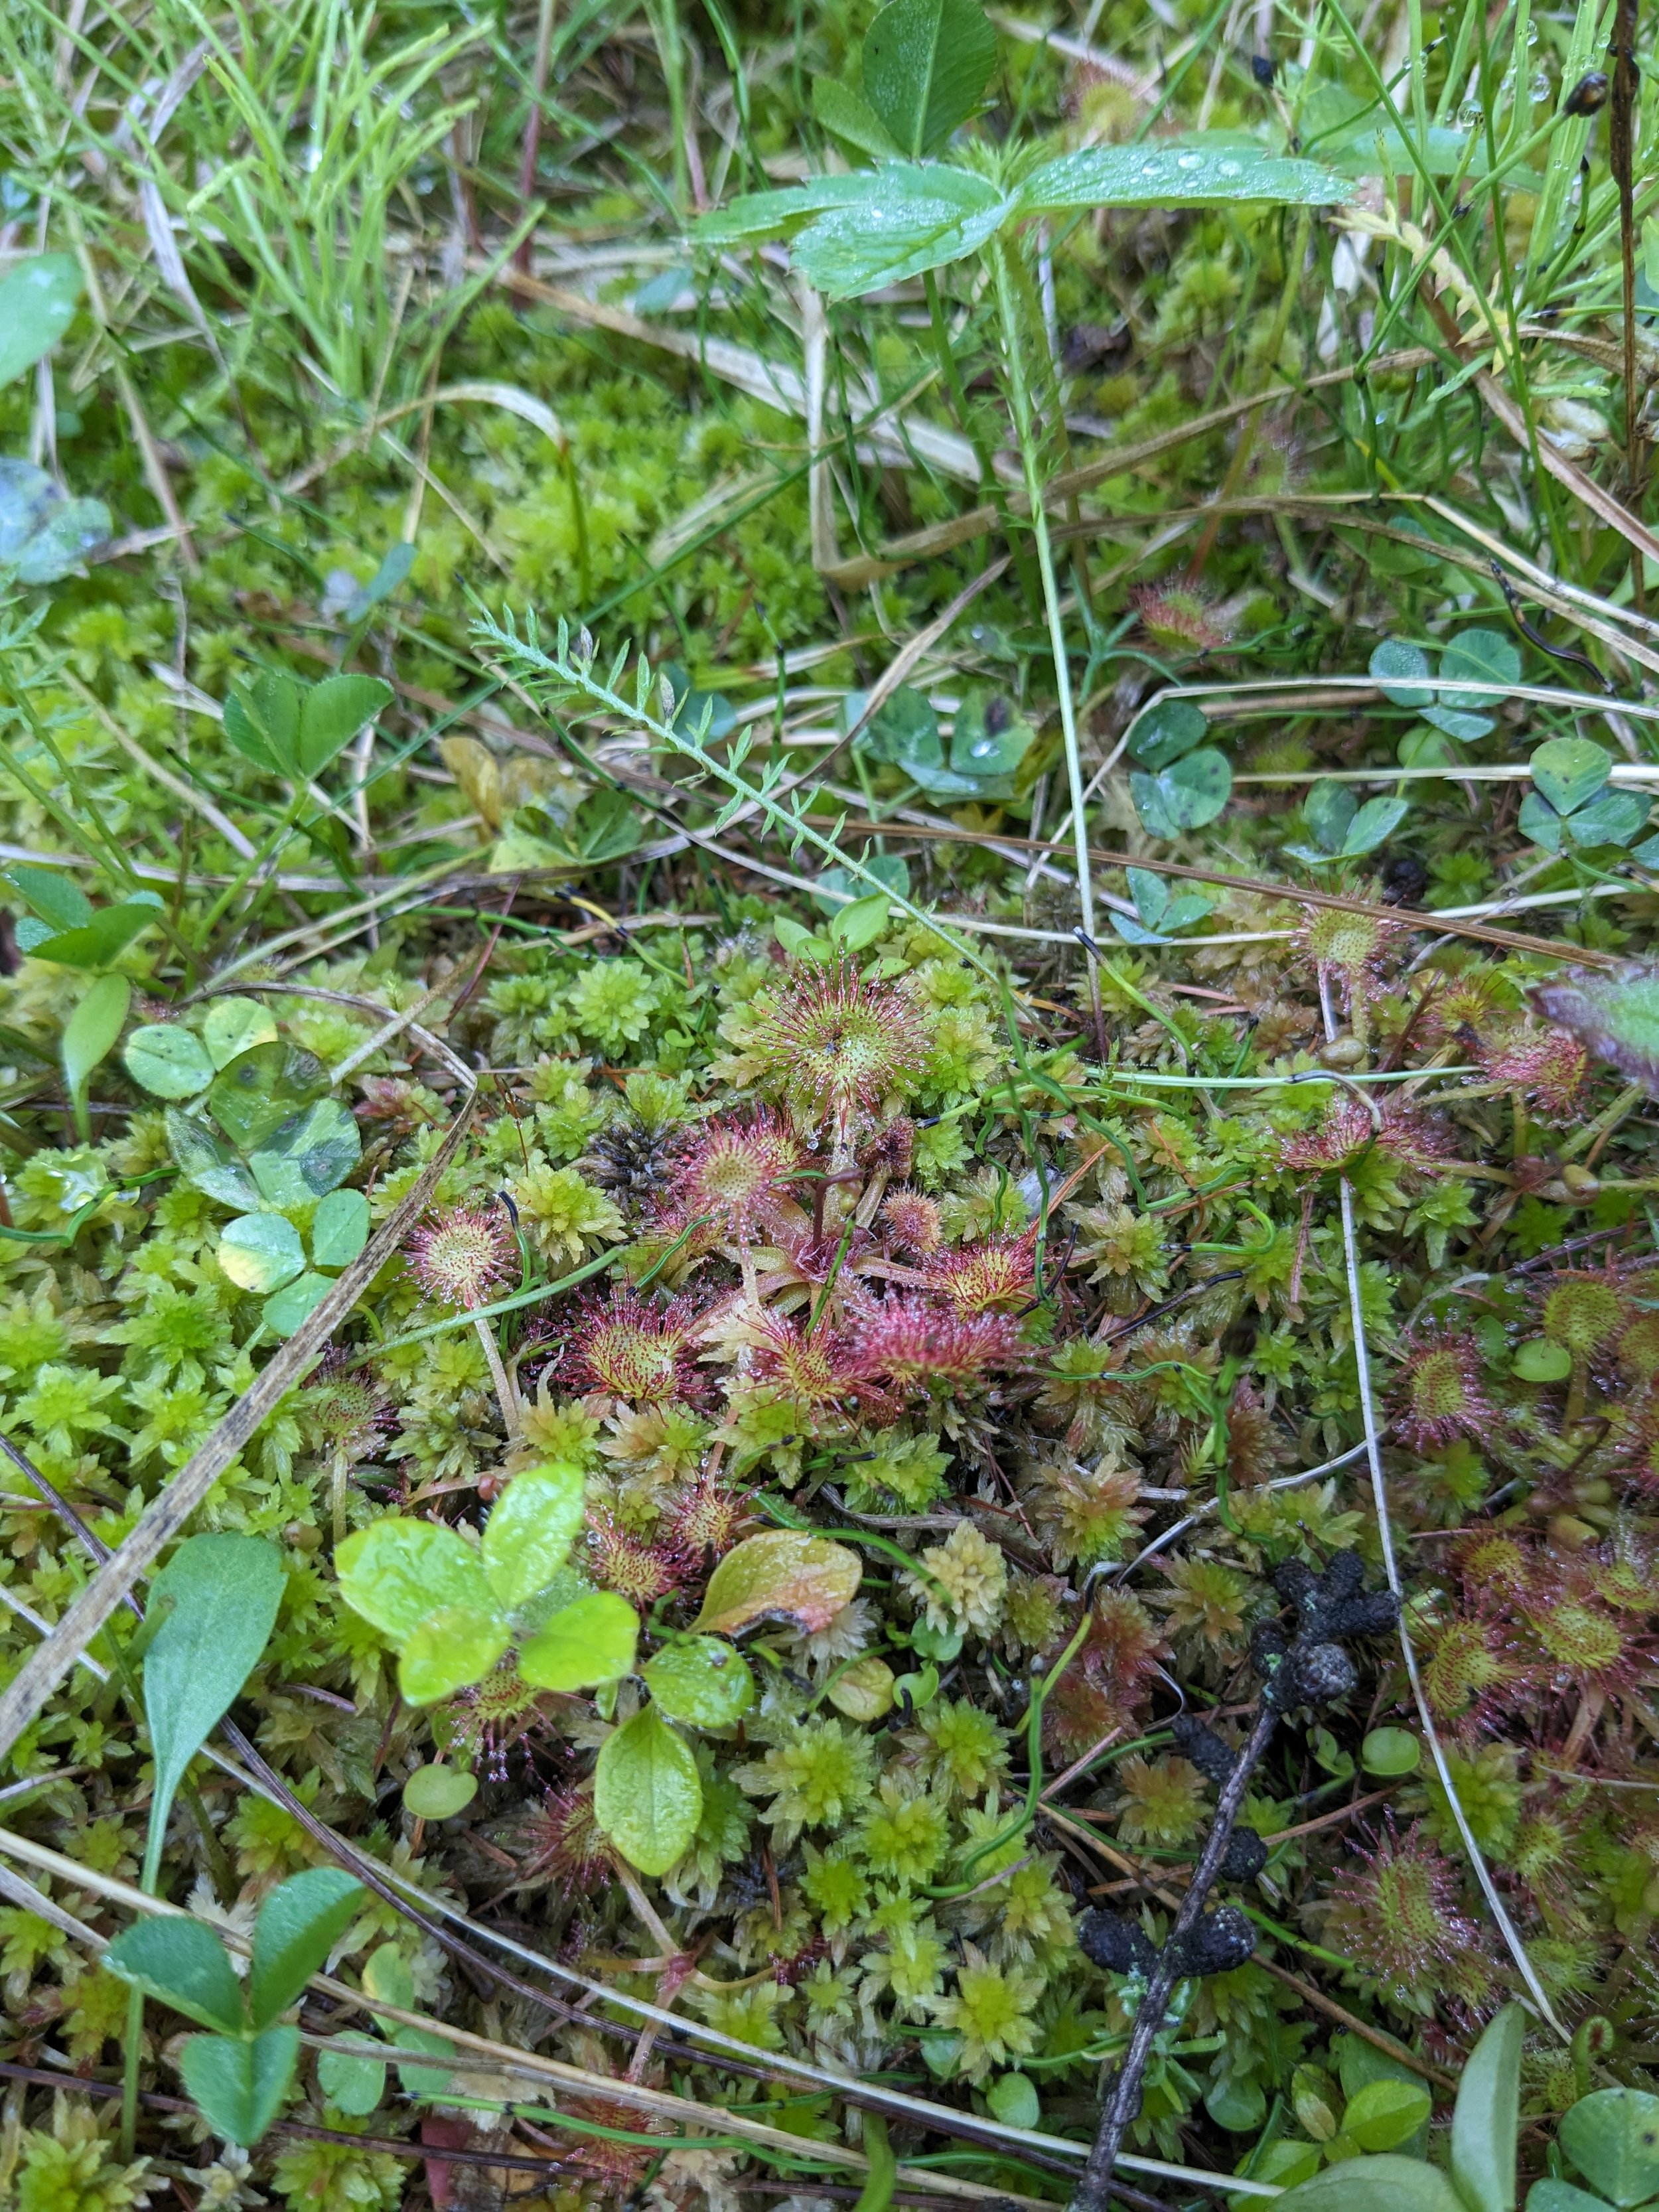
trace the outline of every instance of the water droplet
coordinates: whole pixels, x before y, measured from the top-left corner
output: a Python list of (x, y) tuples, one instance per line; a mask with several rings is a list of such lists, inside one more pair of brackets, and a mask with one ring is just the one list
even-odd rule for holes
[(1194, 153), (1182, 154), (1179, 158), (1178, 166), (1183, 170), (1189, 171), (1200, 167), (1202, 164), (1202, 156)]

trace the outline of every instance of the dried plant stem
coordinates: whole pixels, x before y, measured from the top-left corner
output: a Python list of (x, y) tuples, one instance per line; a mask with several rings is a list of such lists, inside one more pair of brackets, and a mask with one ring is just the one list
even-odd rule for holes
[[(1009, 395), (1022, 461), (1051, 648), (1072, 810), (1072, 823), (1081, 928), (1091, 942), (1097, 934), (1091, 854), (1086, 824), (1085, 786), (1067, 653), (1037, 447), (1037, 429), (1024, 368), (1024, 339), (1014, 278), (1006, 246), (995, 250), (994, 264)], [(1103, 1006), (1097, 963), (1088, 961), (1091, 1008), (1103, 1059), (1105, 1053)]]
[(505, 1367), (490, 1323), (479, 1315), (473, 1316), (475, 1328), (489, 1370), (508, 1440), (513, 1441), (517, 1436), (520, 1424), (520, 1407), (518, 1395)]

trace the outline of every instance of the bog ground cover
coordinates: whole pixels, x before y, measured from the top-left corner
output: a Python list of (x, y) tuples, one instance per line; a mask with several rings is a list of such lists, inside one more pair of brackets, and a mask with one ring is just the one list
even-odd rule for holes
[(945, 0), (866, 5), (59, 5), (21, 0), (0, 35), (0, 2198), (28, 2212), (531, 2207), (1334, 2205), (1364, 2212), (1585, 2212), (1659, 2202), (1659, 1118), (1652, 405), (1659, 281), (1647, 27), (1634, 7), (1109, 0), (1043, 15)]

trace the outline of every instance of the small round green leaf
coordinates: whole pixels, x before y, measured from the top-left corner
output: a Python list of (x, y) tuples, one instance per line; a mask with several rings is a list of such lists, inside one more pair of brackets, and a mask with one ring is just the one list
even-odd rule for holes
[(1517, 1348), (1513, 1359), (1513, 1371), (1517, 1378), (1527, 1382), (1547, 1383), (1567, 1379), (1571, 1371), (1571, 1355), (1566, 1348), (1540, 1337), (1523, 1341)]
[(360, 1255), (368, 1238), (370, 1218), (368, 1200), (362, 1192), (353, 1189), (336, 1189), (320, 1200), (313, 1217), (311, 1233), (312, 1255), (315, 1267), (340, 1270)]
[(1427, 657), (1419, 647), (1397, 639), (1388, 639), (1376, 647), (1370, 657), (1368, 672), (1376, 679), (1385, 698), (1395, 704), (1421, 710), (1436, 696), (1427, 681), (1431, 672)]
[[(1361, 1747), (1361, 1764), (1367, 1772), (1387, 1778), (1403, 1776), (1416, 1771), (1421, 1761), (1421, 1747), (1419, 1739), (1406, 1729), (1384, 1727), (1372, 1729), (1364, 1739)], [(1373, 2145), (1367, 2148), (1389, 2148)]]
[(1333, 855), (1340, 854), (1358, 807), (1352, 788), (1328, 776), (1314, 783), (1304, 801), (1303, 814), (1310, 832), (1322, 849)]
[(1551, 740), (1534, 750), (1529, 763), (1533, 781), (1539, 793), (1558, 813), (1570, 814), (1593, 797), (1607, 784), (1612, 766), (1611, 757), (1601, 746), (1583, 738), (1562, 738)]
[(51, 350), (70, 324), (84, 284), (77, 258), (67, 252), (31, 256), (14, 264), (0, 283), (0, 386), (20, 376)]
[(284, 1340), (296, 1334), (332, 1287), (334, 1279), (309, 1269), (267, 1298), (262, 1310), (262, 1320), (275, 1337)]
[(300, 1232), (281, 1214), (261, 1212), (246, 1215), (226, 1224), (217, 1250), (218, 1263), (225, 1275), (240, 1288), (258, 1294), (270, 1294), (301, 1273), (306, 1263)]
[(1512, 640), (1503, 633), (1483, 628), (1474, 628), (1460, 633), (1447, 644), (1439, 667), (1443, 686), (1439, 696), (1445, 707), (1460, 709), (1491, 708), (1501, 703), (1501, 690), (1451, 688), (1452, 679), (1484, 678), (1504, 689), (1518, 682), (1522, 671), (1521, 654)]
[(478, 1785), (476, 1776), (462, 1769), (429, 1763), (415, 1770), (405, 1784), (402, 1796), (405, 1808), (416, 1818), (441, 1821), (456, 1816), (466, 1808), (477, 1795)]
[(1158, 773), (1201, 744), (1207, 732), (1208, 722), (1201, 711), (1193, 701), (1164, 696), (1156, 700), (1138, 717), (1130, 732), (1128, 748), (1132, 757), (1152, 773)]
[(1027, 2075), (1012, 2072), (998, 2077), (987, 2091), (987, 2104), (993, 2116), (1009, 2127), (1030, 2130), (1038, 2128), (1041, 2118), (1041, 2106), (1036, 2089)]
[(1425, 2162), (1396, 2152), (1345, 2160), (1300, 2183), (1274, 2202), (1273, 2212), (1471, 2212), (1444, 2173)]
[(175, 1100), (194, 1097), (213, 1079), (214, 1067), (203, 1042), (193, 1032), (176, 1024), (143, 1026), (131, 1033), (122, 1055), (129, 1075), (142, 1088), (154, 1096)]
[(851, 951), (859, 951), (875, 941), (887, 927), (890, 902), (885, 890), (859, 898), (838, 909), (830, 921), (830, 933), (832, 941)]
[(308, 688), (303, 696), (299, 719), (298, 759), (301, 770), (307, 778), (319, 774), (352, 739), (393, 700), (392, 688), (380, 678), (345, 672), (331, 676)]
[(257, 1184), (270, 1204), (283, 1207), (308, 1206), (343, 1182), (361, 1158), (361, 1139), (356, 1120), (338, 1098), (323, 1097), (286, 1119), (251, 1152), (247, 1163)]
[(1340, 847), (1343, 857), (1358, 857), (1375, 849), (1394, 833), (1408, 812), (1408, 802), (1396, 796), (1370, 800), (1353, 814)]
[(1205, 2108), (1218, 2124), (1234, 2133), (1251, 2132), (1261, 2127), (1267, 2112), (1266, 2094), (1260, 2084), (1254, 2080), (1227, 2075), (1213, 2082), (1204, 2096)]
[(647, 1662), (642, 1673), (653, 1697), (667, 1717), (702, 1729), (728, 1726), (754, 1703), (754, 1683), (747, 1663), (733, 1647), (719, 1638), (697, 1635), (666, 1645)]
[(1567, 837), (1576, 846), (1588, 848), (1601, 845), (1626, 846), (1638, 837), (1647, 824), (1651, 802), (1650, 793), (1620, 790), (1607, 790), (1566, 817), (1565, 828)]
[(1599, 2196), (1594, 2196), (1570, 2184), (1547, 2177), (1534, 2184), (1526, 2199), (1526, 2212), (1607, 2212), (1607, 2199)]
[(589, 1592), (558, 1611), (522, 1646), (518, 1658), (520, 1674), (533, 1686), (549, 1691), (570, 1692), (619, 1680), (634, 1668), (639, 1623), (632, 1607), (616, 1593)]
[(662, 1719), (654, 1706), (648, 1705), (605, 1741), (596, 1764), (594, 1809), (598, 1824), (629, 1863), (648, 1876), (663, 1875), (684, 1854), (694, 1838), (702, 1814), (702, 1790), (695, 1758), (684, 1739)]
[(259, 1043), (237, 1055), (222, 1068), (208, 1094), (208, 1110), (227, 1138), (238, 1147), (251, 1152), (268, 1141), (295, 1113), (327, 1091), (327, 1074), (315, 1055), (275, 1040)]
[(1559, 2124), (1559, 2138), (1564, 2150), (1583, 2178), (1614, 2205), (1622, 2208), (1637, 2206), (1659, 2192), (1659, 2097), (1637, 2089), (1620, 2087), (1598, 2091), (1571, 2106)]
[(245, 1051), (276, 1040), (277, 1028), (268, 1006), (259, 1000), (239, 995), (210, 1000), (202, 1026), (202, 1041), (216, 1070), (222, 1070)]
[(335, 1559), (342, 1594), (354, 1610), (396, 1643), (404, 1643), (434, 1609), (452, 1605), (486, 1612), (492, 1598), (477, 1553), (454, 1530), (443, 1524), (390, 1516), (349, 1536), (336, 1549)]
[(429, 1612), (402, 1644), (398, 1684), (405, 1701), (416, 1706), (433, 1703), (481, 1680), (504, 1654), (510, 1640), (507, 1625), (494, 1609), (475, 1609), (464, 1606), (446, 1606)]
[(1409, 2141), (1428, 2120), (1432, 2112), (1432, 2097), (1422, 2086), (1386, 2079), (1372, 2081), (1359, 2090), (1347, 2105), (1343, 2118), (1343, 2131), (1365, 2152), (1376, 2153), (1396, 2149)]
[(386, 2065), (377, 2060), (325, 2049), (317, 2057), (317, 2080), (326, 2100), (340, 2112), (356, 2117), (366, 2117), (376, 2111), (386, 2093)]
[(1132, 774), (1131, 791), (1144, 825), (1151, 834), (1165, 839), (1213, 820), (1222, 812), (1231, 793), (1231, 772), (1225, 757), (1214, 748), (1207, 747), (1181, 757), (1156, 776)]
[(570, 1463), (551, 1463), (529, 1469), (514, 1477), (494, 1509), (485, 1530), (482, 1551), (483, 1567), (496, 1603), (513, 1612), (548, 1587), (562, 1567), (583, 1521), (584, 1482), (580, 1468)]

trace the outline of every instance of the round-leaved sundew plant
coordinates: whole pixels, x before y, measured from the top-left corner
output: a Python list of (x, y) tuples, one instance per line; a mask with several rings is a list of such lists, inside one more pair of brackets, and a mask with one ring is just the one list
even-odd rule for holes
[(901, 1108), (925, 1066), (929, 1042), (927, 1018), (902, 985), (866, 981), (849, 959), (842, 957), (831, 967), (798, 967), (785, 983), (752, 1001), (739, 1032), (739, 1049), (754, 1064), (758, 1081), (781, 1096), (803, 1133), (825, 1133), (830, 1139), (832, 1169), (844, 1165), (859, 1122)]
[(1470, 1334), (1455, 1330), (1425, 1330), (1409, 1344), (1394, 1386), (1394, 1428), (1400, 1441), (1415, 1452), (1436, 1452), (1463, 1437), (1478, 1440), (1490, 1436), (1500, 1416), (1483, 1383), (1479, 1346)]
[(694, 1403), (708, 1392), (708, 1377), (697, 1368), (695, 1351), (697, 1311), (695, 1303), (684, 1297), (654, 1308), (635, 1293), (614, 1290), (607, 1301), (585, 1303), (562, 1361), (561, 1377), (579, 1394), (599, 1391), (634, 1404), (657, 1405), (678, 1401)]
[[(1659, 474), (1647, 465), (1659, 16), (1443, 4), (1392, 94), (1437, 175), (1408, 195), (1373, 52), (1415, 26), (1262, 11), (1244, 68), (1201, 0), (1105, 11), (1074, 53), (985, 0), (882, 0), (813, 10), (636, 7), (243, 6), (198, 69), (194, 7), (74, 9), (70, 70), (38, 3), (6, 25), (0, 326), (0, 1757), (15, 1881), (0, 1907), (0, 2202), (21, 2212), (134, 2212), (183, 2186), (194, 2212), (384, 2212), (412, 2189), (459, 2205), (507, 2140), (462, 2094), (525, 2041), (507, 1936), (571, 2000), (528, 2026), (585, 2082), (525, 2187), (551, 2211), (757, 2212), (770, 2191), (903, 2198), (892, 2168), (1077, 2210), (1263, 2188), (1406, 2212), (1659, 2202), (1659, 2162), (1607, 2187), (1581, 2158), (1596, 2114), (1659, 2121), (1659, 805), (1641, 747)], [(264, 1764), (239, 1794), (185, 1723), (272, 1607), (230, 1709)], [(257, 1963), (301, 1889), (380, 1872), (278, 1989)], [(1502, 359), (1461, 399), (1433, 361), (1501, 305)], [(201, 2021), (120, 1976), (169, 1949), (204, 1965)], [(1452, 2109), (1509, 2110), (1526, 2118), (1479, 2191)], [(146, 1571), (82, 1652), (85, 1625), (141, 1553)], [(642, 2059), (642, 2002), (691, 2026)], [(166, 267), (137, 282), (134, 208)], [(869, 2097), (902, 2091), (902, 2140)]]

